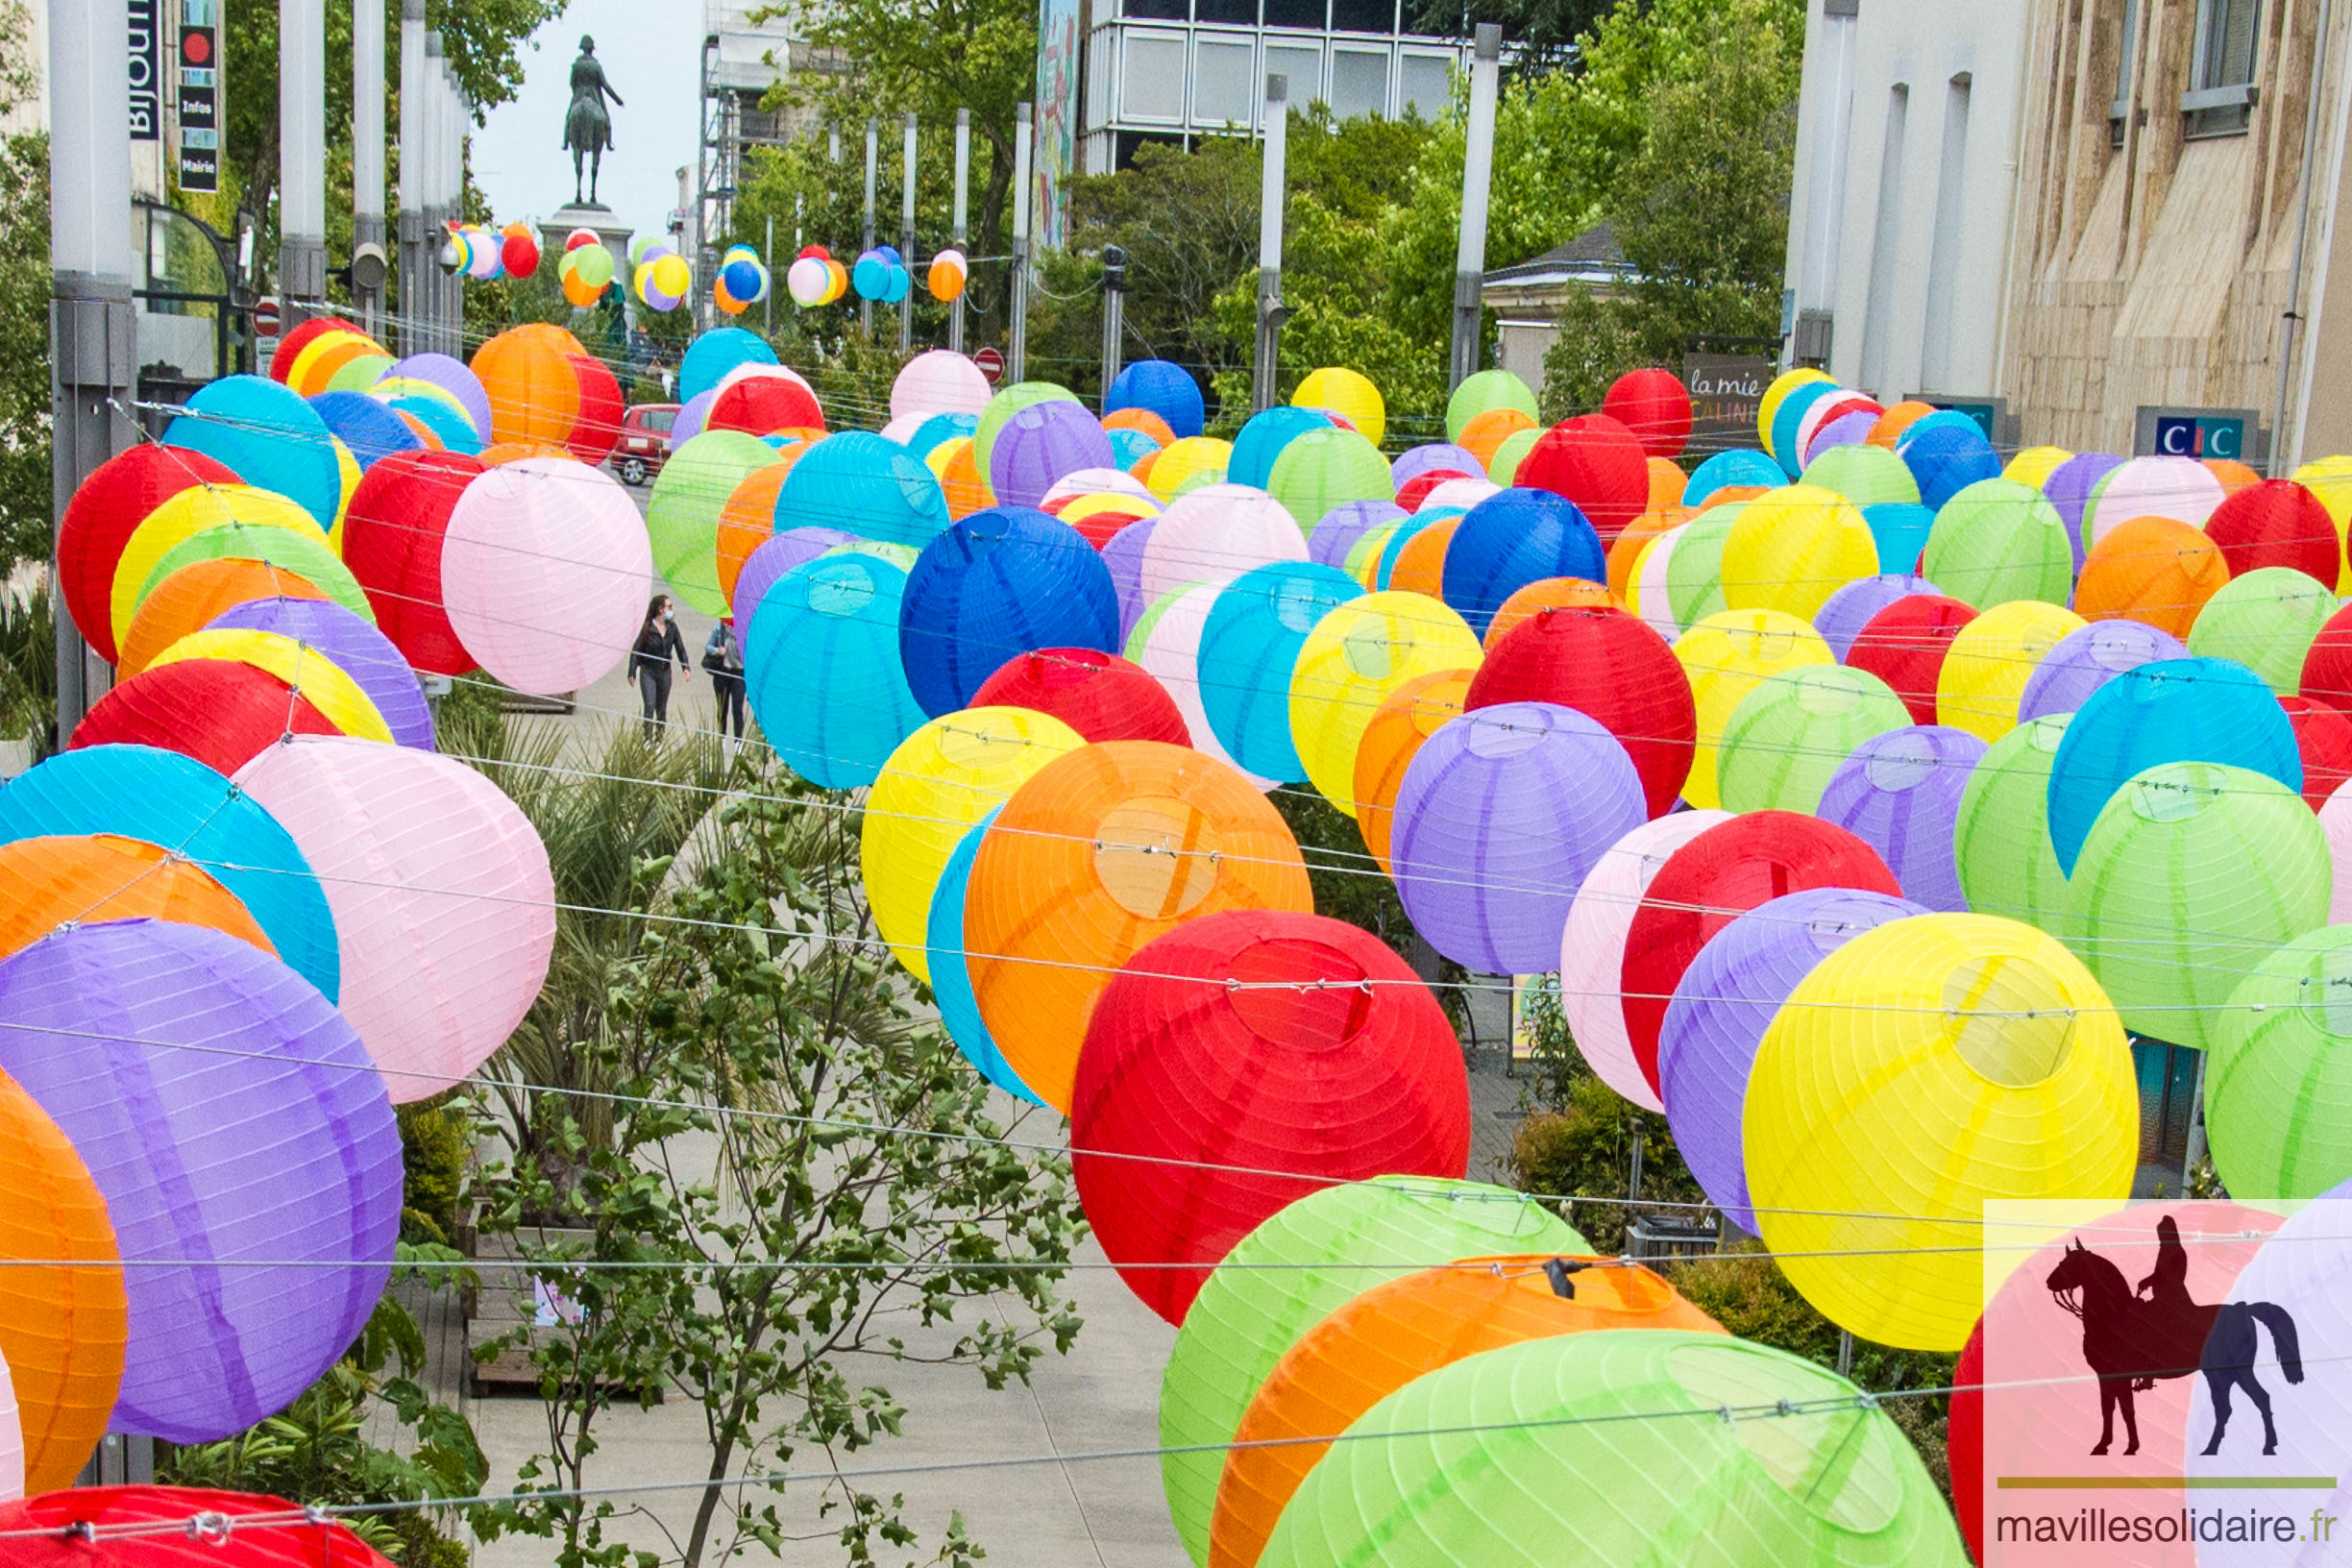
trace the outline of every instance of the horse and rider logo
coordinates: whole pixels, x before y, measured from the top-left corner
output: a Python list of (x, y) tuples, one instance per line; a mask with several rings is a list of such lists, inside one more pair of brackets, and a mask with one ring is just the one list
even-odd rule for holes
[(2278, 1365), (2291, 1385), (2304, 1381), (2296, 1323), (2289, 1311), (2272, 1301), (2200, 1303), (2187, 1289), (2188, 1258), (2176, 1220), (2168, 1213), (2157, 1221), (2158, 1258), (2152, 1271), (2133, 1288), (2120, 1268), (2077, 1238), (2070, 1241), (2045, 1282), (2059, 1306), (2082, 1322), (2082, 1357), (2098, 1381), (2102, 1426), (2093, 1456), (2108, 1455), (2119, 1410), (2125, 1426), (2127, 1457), (2141, 1449), (2134, 1394), (2153, 1388), (2158, 1381), (2203, 1373), (2210, 1391), (2216, 1421), (2202, 1455), (2218, 1455), (2232, 1417), (2232, 1389), (2242, 1390), (2262, 1417), (2265, 1456), (2277, 1453), (2278, 1436), (2269, 1394), (2256, 1374), (2261, 1331), (2267, 1330)]

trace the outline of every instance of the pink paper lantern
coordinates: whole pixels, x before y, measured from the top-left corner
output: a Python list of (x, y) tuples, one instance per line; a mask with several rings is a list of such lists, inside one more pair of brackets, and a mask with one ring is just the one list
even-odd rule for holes
[(319, 878), (334, 919), (342, 968), (341, 1008), (383, 1075), (394, 1103), (427, 1098), (469, 1076), (509, 1037), (540, 992), (556, 932), (552, 882), (545, 845), (528, 821), (505, 794), (470, 767), (436, 754), (337, 737), (304, 737), (265, 749), (236, 774), (236, 783), (284, 827)]
[(453, 511), (443, 548), (441, 576), (450, 621), (468, 653), (496, 678), (518, 691), (548, 696), (576, 692), (615, 670), (632, 645), (653, 588), (653, 563), (646, 523), (619, 480), (573, 459), (549, 456), (520, 459), (486, 471), (470, 482)]
[(1304, 561), (1307, 557), (1306, 538), (1288, 509), (1261, 490), (1242, 485), (1215, 483), (1181, 496), (1160, 514), (1142, 555), (1140, 586), (1142, 603), (1149, 605), (1175, 589), (1193, 583), (1223, 584), (1257, 567), (1279, 561)]
[(910, 359), (894, 380), (890, 397), (890, 412), (893, 420), (944, 413), (980, 414), (990, 401), (992, 392), (986, 376), (969, 357), (949, 350), (929, 350)]

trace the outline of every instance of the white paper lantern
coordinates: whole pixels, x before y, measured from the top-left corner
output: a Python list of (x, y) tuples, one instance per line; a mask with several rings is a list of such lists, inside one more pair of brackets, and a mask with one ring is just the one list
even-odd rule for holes
[(612, 477), (571, 458), (528, 457), (490, 469), (470, 480), (453, 511), (443, 546), (441, 581), (450, 621), (467, 652), (497, 679), (521, 692), (551, 696), (578, 691), (611, 672), (628, 654), (653, 589), (653, 562), (646, 524), (626, 490)]

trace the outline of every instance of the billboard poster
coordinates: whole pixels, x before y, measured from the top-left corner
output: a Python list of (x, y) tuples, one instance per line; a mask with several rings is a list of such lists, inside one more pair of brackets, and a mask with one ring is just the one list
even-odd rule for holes
[(1034, 233), (1039, 246), (1059, 249), (1066, 236), (1066, 177), (1073, 171), (1078, 120), (1082, 37), (1081, 0), (1040, 0), (1034, 145)]

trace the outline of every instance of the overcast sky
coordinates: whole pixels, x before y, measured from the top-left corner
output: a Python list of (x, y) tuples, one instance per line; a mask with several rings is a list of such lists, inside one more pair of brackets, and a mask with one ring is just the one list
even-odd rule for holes
[(699, 30), (698, 8), (673, 0), (572, 0), (563, 15), (542, 27), (523, 53), (525, 81), (517, 99), (493, 109), (473, 138), (473, 169), (500, 223), (543, 218), (571, 200), (574, 187), (572, 160), (561, 145), (569, 97), (568, 73), (582, 33), (593, 36), (609, 83), (625, 103), (613, 113), (615, 146), (603, 156), (599, 199), (640, 234), (664, 230), (677, 197), (676, 169), (693, 163), (697, 135)]

